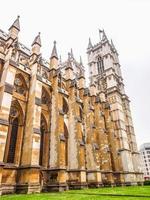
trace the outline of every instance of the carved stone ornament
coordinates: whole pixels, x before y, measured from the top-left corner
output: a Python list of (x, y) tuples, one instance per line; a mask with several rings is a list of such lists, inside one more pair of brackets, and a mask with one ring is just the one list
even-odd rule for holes
[(14, 82), (14, 91), (24, 96), (26, 95), (26, 89), (22, 81), (19, 77), (17, 77)]
[(42, 93), (42, 104), (46, 104), (48, 107), (50, 105), (51, 101), (49, 97), (49, 96), (45, 90), (43, 90)]

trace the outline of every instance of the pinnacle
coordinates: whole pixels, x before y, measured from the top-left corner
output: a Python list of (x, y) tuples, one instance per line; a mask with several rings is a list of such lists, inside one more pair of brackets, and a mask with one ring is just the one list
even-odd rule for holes
[(80, 65), (84, 64), (82, 62), (82, 57), (80, 55)]
[(51, 58), (56, 57), (54, 58), (58, 59), (58, 56), (56, 46), (56, 41), (54, 41), (54, 44), (53, 49), (51, 54)]
[(88, 49), (92, 48), (92, 46), (91, 39), (89, 37)]
[(74, 58), (73, 51), (71, 47), (71, 52), (70, 53), (72, 58)]
[(37, 45), (41, 46), (41, 41), (40, 34), (42, 33), (39, 32), (37, 36), (35, 38), (32, 44), (32, 46), (35, 44), (39, 44)]
[(108, 39), (104, 30), (102, 32), (102, 41), (104, 41), (108, 40)]
[(20, 31), (20, 24), (19, 20), (20, 16), (18, 15), (16, 20), (14, 22), (9, 29), (9, 30), (14, 27), (19, 31)]

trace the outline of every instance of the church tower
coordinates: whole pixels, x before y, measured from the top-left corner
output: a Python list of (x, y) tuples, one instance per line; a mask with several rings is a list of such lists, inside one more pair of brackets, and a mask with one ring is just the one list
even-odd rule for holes
[(87, 50), (89, 71), (90, 75), (89, 77), (90, 81), (90, 85), (95, 84), (96, 88), (98, 94), (109, 102), (111, 111), (111, 116), (115, 126), (114, 134), (118, 139), (120, 144), (118, 150), (118, 156), (120, 156), (122, 164), (122, 168), (123, 174), (120, 170), (124, 178), (124, 182), (127, 184), (132, 183), (132, 184), (137, 182), (140, 180), (141, 172), (141, 168), (139, 165), (139, 159), (140, 159), (137, 147), (134, 130), (129, 103), (130, 103), (129, 99), (125, 92), (124, 87), (123, 78), (121, 72), (121, 68), (118, 57), (118, 53), (112, 41), (110, 42), (107, 37), (104, 30), (99, 30), (100, 41), (95, 45), (93, 45), (90, 38), (89, 41)]

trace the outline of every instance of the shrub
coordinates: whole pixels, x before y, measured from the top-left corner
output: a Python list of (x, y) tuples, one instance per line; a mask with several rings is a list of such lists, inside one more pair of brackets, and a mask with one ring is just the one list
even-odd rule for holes
[(150, 180), (145, 180), (144, 183), (144, 185), (150, 185)]

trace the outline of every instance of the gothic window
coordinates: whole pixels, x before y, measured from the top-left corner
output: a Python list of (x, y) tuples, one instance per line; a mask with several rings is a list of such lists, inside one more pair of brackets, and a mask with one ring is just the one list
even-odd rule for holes
[(42, 65), (38, 64), (37, 68), (37, 72), (40, 76), (41, 72), (41, 66)]
[(106, 131), (107, 128), (107, 126), (105, 114), (103, 117), (104, 121), (104, 127)]
[(80, 118), (82, 121), (83, 117), (83, 112), (81, 107), (79, 107), (79, 112)]
[(47, 72), (43, 67), (42, 72), (42, 77), (46, 79), (48, 79), (48, 73)]
[(51, 101), (50, 97), (48, 93), (44, 88), (43, 86), (42, 91), (42, 104), (44, 104), (48, 106), (49, 108)]
[(3, 63), (1, 59), (0, 62), (0, 82), (1, 80), (3, 69)]
[(44, 152), (45, 144), (44, 146), (45, 142), (45, 135), (47, 132), (47, 124), (44, 116), (43, 115), (42, 113), (41, 118), (41, 124), (40, 125), (41, 133), (40, 148), (40, 156), (39, 163), (42, 167), (43, 164), (43, 160)]
[(61, 89), (62, 85), (62, 76), (60, 72), (58, 74), (58, 87), (60, 87)]
[(64, 129), (65, 143), (65, 165), (68, 166), (68, 130), (66, 125), (64, 122)]
[(67, 114), (69, 110), (67, 102), (64, 97), (63, 99), (63, 110), (64, 114)]
[(106, 80), (102, 80), (102, 88), (103, 90), (107, 89), (107, 84)]
[(12, 51), (12, 60), (16, 61), (17, 51), (18, 50), (14, 49)]
[(85, 145), (85, 136), (83, 132), (80, 134), (82, 134), (81, 145)]
[(97, 65), (98, 74), (102, 74), (104, 71), (104, 65), (103, 60), (100, 56), (99, 58), (98, 56)]
[(62, 82), (62, 88), (67, 91), (67, 90), (66, 86), (64, 82)]
[(18, 74), (18, 76), (16, 76), (14, 83), (14, 91), (24, 96), (26, 96), (26, 92), (27, 88), (26, 88), (24, 80), (22, 78), (22, 76), (21, 78)]
[(6, 43), (4, 41), (0, 40), (0, 52), (4, 53), (6, 47)]
[(14, 163), (15, 152), (16, 146), (17, 137), (18, 129), (18, 118), (15, 118), (12, 123), (12, 127), (10, 141), (8, 155), (7, 162), (10, 163)]
[(61, 79), (59, 77), (58, 82), (58, 87), (62, 88), (61, 87)]
[(29, 58), (26, 56), (20, 53), (19, 52), (18, 61), (18, 62), (24, 66), (26, 69), (28, 67), (29, 63)]
[(15, 154), (17, 146), (21, 144), (17, 143), (18, 134), (20, 134), (19, 129), (21, 126), (23, 122), (23, 115), (22, 110), (19, 109), (19, 105), (20, 106), (16, 101), (14, 101), (11, 106), (9, 120), (9, 129), (8, 133), (6, 146), (5, 151), (5, 162), (10, 163), (15, 163), (16, 154), (15, 156)]

